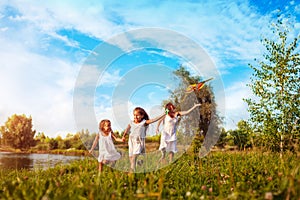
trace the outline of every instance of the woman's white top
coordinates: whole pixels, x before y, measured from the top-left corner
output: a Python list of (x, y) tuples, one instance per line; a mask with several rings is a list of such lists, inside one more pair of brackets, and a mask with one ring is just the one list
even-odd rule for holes
[(98, 161), (101, 162), (104, 160), (110, 161), (114, 161), (120, 159), (121, 155), (120, 154), (115, 148), (112, 138), (111, 134), (110, 132), (108, 136), (103, 135), (101, 131), (99, 134), (99, 154)]

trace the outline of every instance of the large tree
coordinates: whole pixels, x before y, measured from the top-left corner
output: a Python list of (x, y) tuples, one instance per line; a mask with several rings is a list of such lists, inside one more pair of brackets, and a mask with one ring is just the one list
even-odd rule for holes
[(24, 115), (19, 115), (15, 114), (8, 118), (8, 119), (3, 126), (0, 127), (0, 131), (2, 135), (3, 141), (3, 143), (10, 146), (14, 148), (24, 149), (28, 149), (30, 147), (34, 145), (34, 136), (36, 131), (34, 130), (33, 129), (32, 120), (31, 116), (27, 117), (23, 114)]
[[(195, 152), (199, 152), (201, 146), (208, 150), (213, 145), (216, 143), (222, 130), (219, 127), (221, 122), (220, 118), (217, 114), (216, 109), (216, 105), (213, 92), (209, 84), (205, 84), (200, 90), (190, 93), (186, 93), (186, 90), (189, 85), (201, 82), (203, 79), (199, 76), (192, 76), (190, 72), (184, 67), (180, 66), (174, 73), (178, 79), (179, 84), (177, 86), (171, 93), (170, 99), (163, 102), (164, 106), (169, 100), (175, 105), (178, 110), (184, 111), (189, 109), (196, 103), (200, 103), (202, 104), (199, 109), (195, 109), (192, 113), (180, 119), (178, 130), (178, 143), (183, 145), (187, 145), (192, 144), (191, 150)], [(203, 143), (202, 143), (204, 138), (206, 138)], [(208, 138), (206, 136), (209, 134)]]
[(199, 76), (192, 76), (188, 70), (184, 66), (180, 66), (178, 70), (174, 71), (174, 74), (182, 80), (178, 87), (173, 92), (171, 96), (171, 100), (176, 104), (179, 110), (186, 110), (192, 107), (196, 103), (200, 103), (202, 104), (199, 110), (200, 114), (197, 116), (197, 120), (191, 119), (196, 117), (193, 115), (189, 115), (184, 119), (186, 122), (187, 129), (196, 129), (197, 132), (201, 132), (204, 136), (206, 135), (212, 120), (215, 118), (219, 119), (216, 113), (216, 106), (212, 89), (209, 84), (205, 84), (201, 89), (190, 94), (186, 94), (186, 89), (189, 85), (198, 83), (204, 80)]
[(299, 48), (297, 47), (299, 39), (299, 34), (295, 37), (292, 30), (292, 25), (288, 23), (288, 20), (278, 16), (278, 21), (274, 23), (272, 29), (274, 38), (270, 39), (264, 38), (261, 40), (266, 50), (261, 61), (256, 60), (258, 65), (250, 65), (254, 72), (253, 72), (249, 86), (252, 90), (255, 97), (244, 100), (248, 103), (248, 110), (250, 114), (250, 121), (255, 131), (268, 137), (270, 147), (274, 150), (283, 150), (283, 144), (285, 143), (294, 144), (297, 139), (299, 140), (299, 118), (300, 96), (300, 72), (300, 63)]

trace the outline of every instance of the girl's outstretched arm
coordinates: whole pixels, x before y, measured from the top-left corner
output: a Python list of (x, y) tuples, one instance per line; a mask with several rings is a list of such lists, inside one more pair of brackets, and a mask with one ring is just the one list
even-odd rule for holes
[(197, 107), (201, 106), (201, 104), (195, 104), (193, 107), (186, 111), (181, 111), (177, 113), (182, 116), (185, 115), (189, 114), (189, 113)]
[(157, 126), (156, 130), (156, 134), (160, 133), (159, 132), (159, 127), (162, 121), (164, 120), (165, 116), (159, 120)]
[(112, 138), (116, 141), (121, 142), (123, 142), (123, 139), (116, 136), (113, 132), (112, 130), (111, 134)]
[(124, 141), (125, 141), (125, 137), (128, 132), (129, 132), (131, 127), (129, 123), (123, 134), (122, 139)]
[(165, 113), (157, 117), (152, 119), (146, 120), (145, 124), (147, 125), (155, 122), (163, 118), (163, 116), (164, 118), (166, 114)]
[(93, 151), (93, 150), (97, 144), (99, 139), (99, 133), (98, 133), (95, 138), (92, 146), (90, 150), (89, 149), (89, 153), (92, 153)]

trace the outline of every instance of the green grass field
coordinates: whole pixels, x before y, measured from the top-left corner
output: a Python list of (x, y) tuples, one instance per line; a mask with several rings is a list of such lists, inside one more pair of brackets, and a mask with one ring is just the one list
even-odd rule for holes
[(0, 170), (0, 199), (26, 199), (30, 200), (35, 199), (41, 199), (45, 200), (50, 199), (295, 199), (300, 200), (300, 157), (295, 154), (284, 154), (282, 158), (277, 153), (259, 152), (213, 152), (201, 159), (197, 156), (185, 154), (172, 164), (158, 170), (147, 173), (142, 173), (130, 174), (120, 171), (112, 169), (106, 166), (100, 175), (97, 170), (97, 160), (90, 157), (86, 159), (77, 161), (69, 165), (59, 166), (45, 170)]

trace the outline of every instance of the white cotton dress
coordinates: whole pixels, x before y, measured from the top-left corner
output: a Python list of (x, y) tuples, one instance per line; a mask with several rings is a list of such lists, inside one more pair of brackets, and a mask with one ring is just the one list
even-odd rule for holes
[(163, 131), (161, 135), (160, 145), (159, 150), (162, 150), (168, 152), (172, 152), (176, 153), (178, 151), (177, 148), (177, 144), (176, 127), (178, 119), (178, 116), (172, 118), (168, 115), (166, 115), (166, 116), (164, 119), (164, 124)]
[(110, 132), (108, 136), (103, 135), (103, 134), (101, 131), (99, 134), (99, 153), (98, 162), (101, 162), (105, 160), (108, 161), (115, 161), (121, 158), (121, 157), (120, 153), (116, 151), (112, 138), (111, 134)]
[(146, 120), (144, 120), (139, 123), (130, 122), (131, 130), (130, 134), (129, 135), (128, 146), (129, 144), (129, 156), (136, 155), (140, 154), (145, 153), (145, 145), (146, 129), (147, 127), (145, 126)]

